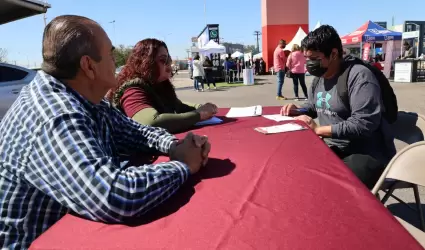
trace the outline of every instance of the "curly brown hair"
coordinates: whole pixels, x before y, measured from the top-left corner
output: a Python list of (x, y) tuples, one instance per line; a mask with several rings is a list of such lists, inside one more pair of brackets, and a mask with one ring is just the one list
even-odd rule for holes
[(126, 82), (136, 78), (141, 78), (144, 82), (153, 83), (158, 79), (159, 75), (159, 70), (155, 58), (158, 52), (161, 47), (165, 47), (168, 51), (167, 45), (162, 41), (153, 38), (149, 38), (140, 41), (134, 46), (125, 64), (120, 72), (117, 77), (118, 84), (115, 88), (110, 90), (107, 95), (107, 99), (112, 100), (112, 98), (117, 89)]

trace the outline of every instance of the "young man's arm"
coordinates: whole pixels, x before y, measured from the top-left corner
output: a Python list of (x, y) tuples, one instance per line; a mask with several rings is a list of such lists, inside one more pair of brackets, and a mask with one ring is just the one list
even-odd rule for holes
[[(338, 138), (347, 139), (372, 136), (370, 135), (379, 128), (381, 121), (382, 101), (379, 83), (372, 72), (362, 65), (356, 65), (352, 67), (348, 82), (348, 88), (351, 112), (351, 116), (345, 121), (335, 124), (331, 126), (331, 134), (332, 138)], [(325, 133), (330, 131), (324, 128), (318, 128), (316, 132)]]

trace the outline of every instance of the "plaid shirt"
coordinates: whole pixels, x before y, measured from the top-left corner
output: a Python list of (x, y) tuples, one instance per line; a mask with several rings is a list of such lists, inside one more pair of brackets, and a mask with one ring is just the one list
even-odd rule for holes
[(97, 105), (92, 104), (67, 86), (40, 70), (34, 80), (22, 90), (18, 98), (7, 113), (0, 125), (0, 248), (17, 249), (26, 249), (39, 236), (70, 210), (92, 220), (107, 222), (120, 222), (127, 218), (140, 215), (153, 208), (171, 196), (189, 176), (189, 170), (185, 164), (175, 161), (151, 165), (133, 166), (124, 166), (124, 156), (139, 152), (157, 152), (168, 153), (171, 143), (177, 139), (162, 129), (140, 125), (125, 116), (105, 101)]

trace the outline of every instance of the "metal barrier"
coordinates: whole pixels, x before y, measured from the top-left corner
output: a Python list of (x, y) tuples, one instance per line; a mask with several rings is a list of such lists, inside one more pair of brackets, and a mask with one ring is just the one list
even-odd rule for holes
[(416, 68), (414, 65), (413, 69), (416, 69), (416, 75), (415, 72), (413, 73), (416, 77), (416, 82), (425, 82), (425, 60), (416, 60)]

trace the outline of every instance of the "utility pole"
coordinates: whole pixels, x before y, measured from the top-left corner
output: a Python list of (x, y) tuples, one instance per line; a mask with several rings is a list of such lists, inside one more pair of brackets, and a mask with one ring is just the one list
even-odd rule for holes
[(259, 48), (259, 36), (261, 36), (261, 32), (259, 31), (254, 31), (254, 34), (252, 35), (256, 36), (256, 46), (258, 53), (260, 51)]
[(187, 58), (189, 61), (190, 55), (190, 49), (186, 49), (187, 54)]
[(205, 25), (207, 25), (207, 21), (206, 6), (206, 0), (204, 0), (204, 13)]
[[(45, 27), (47, 26), (47, 17), (46, 16), (47, 8), (45, 8), (45, 10), (43, 14), (43, 18)], [(47, 0), (44, 1), (44, 2), (47, 7)]]
[(44, 13), (43, 16), (44, 24), (46, 28), (47, 25), (47, 20), (46, 13)]

